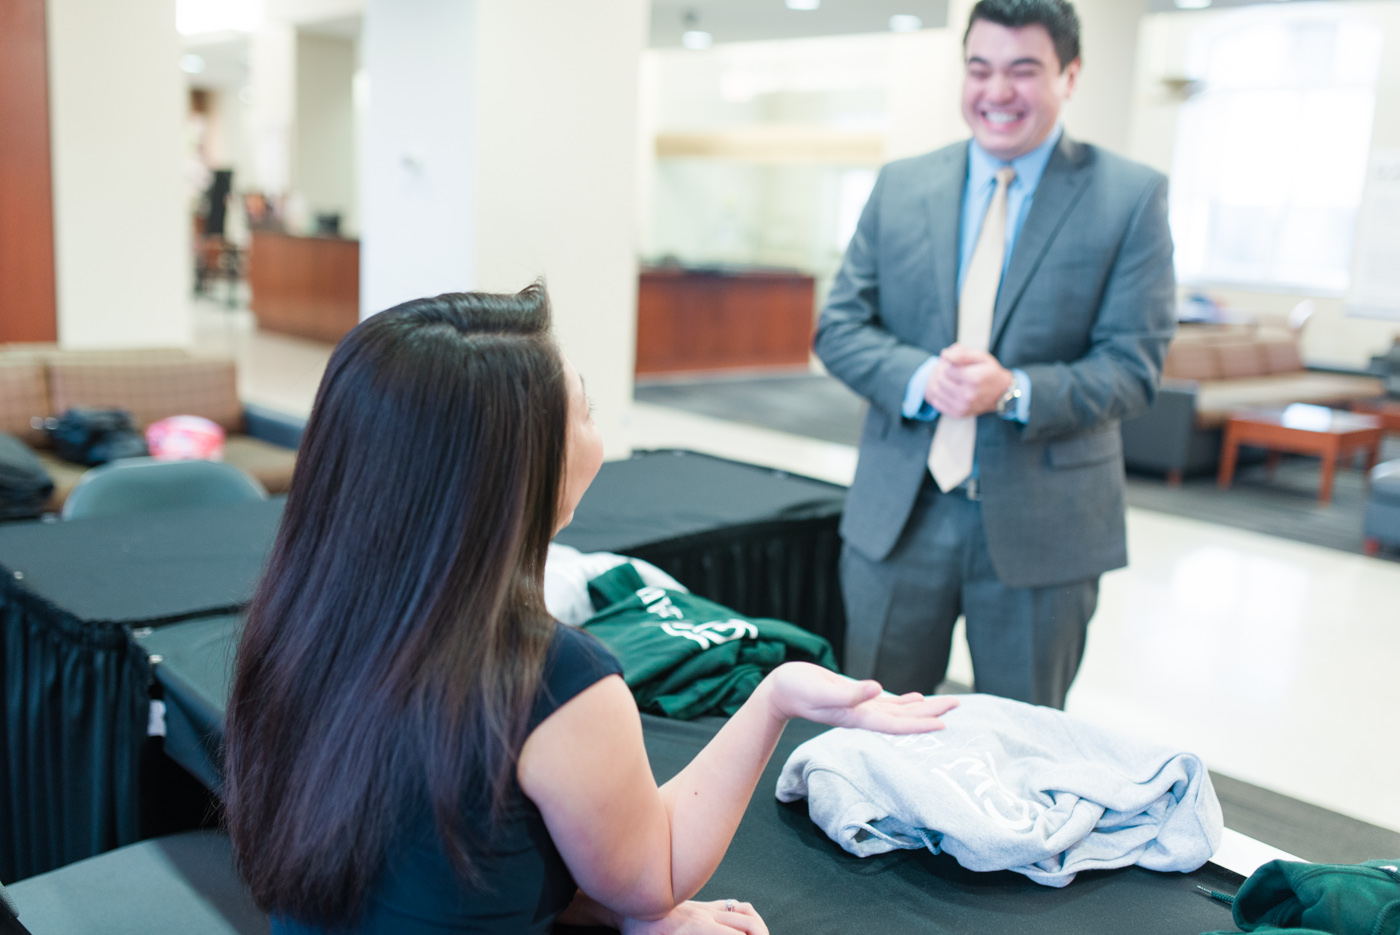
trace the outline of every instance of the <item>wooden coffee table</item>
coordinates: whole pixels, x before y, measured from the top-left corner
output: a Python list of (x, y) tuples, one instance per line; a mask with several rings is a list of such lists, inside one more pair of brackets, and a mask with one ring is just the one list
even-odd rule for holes
[(1355, 401), (1351, 403), (1352, 411), (1374, 416), (1380, 419), (1385, 432), (1400, 433), (1400, 399), (1388, 397), (1373, 398)]
[(1312, 406), (1302, 407), (1293, 406), (1240, 411), (1231, 415), (1226, 423), (1217, 483), (1222, 489), (1231, 486), (1239, 448), (1241, 444), (1264, 448), (1270, 452), (1270, 465), (1276, 463), (1279, 453), (1286, 452), (1318, 456), (1322, 461), (1319, 502), (1330, 503), (1338, 459), (1360, 450), (1368, 452), (1367, 468), (1373, 467), (1377, 460), (1383, 432), (1382, 420), (1378, 417)]

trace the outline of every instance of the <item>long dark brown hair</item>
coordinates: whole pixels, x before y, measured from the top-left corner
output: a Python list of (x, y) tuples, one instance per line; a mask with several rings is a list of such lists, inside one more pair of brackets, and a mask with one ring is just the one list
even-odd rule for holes
[(538, 283), (515, 295), (451, 294), (409, 302), (366, 319), (333, 352), (307, 426), (281, 526), (239, 644), (227, 729), (225, 806), (237, 864), (261, 907), (308, 922), (331, 925), (354, 921), (380, 869), (406, 802), (429, 802), (449, 857), (466, 879), (475, 879), (480, 838), (461, 821), (465, 805), (499, 815), (507, 795), (553, 629), (542, 595), (544, 559), (556, 520), (565, 454), (568, 397), (544, 288)]

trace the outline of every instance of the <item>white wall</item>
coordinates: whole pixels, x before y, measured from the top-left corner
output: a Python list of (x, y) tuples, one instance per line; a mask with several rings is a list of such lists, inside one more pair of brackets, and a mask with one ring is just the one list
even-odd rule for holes
[(606, 3), (579, 3), (574, 0), (478, 0), (477, 87), (481, 89), (477, 114), (477, 285), (486, 290), (516, 290), (541, 274), (546, 277), (553, 303), (555, 326), (564, 350), (586, 379), (608, 455), (627, 453), (623, 420), (631, 405), (634, 362), (637, 275), (634, 212), (640, 61), (648, 30), (647, 0), (610, 0)]
[(396, 0), (369, 0), (364, 19), (363, 59), (368, 78), (368, 105), (362, 133), (362, 316), (418, 296), (461, 290), (516, 291), (542, 275), (548, 281), (560, 343), (587, 380), (608, 454), (626, 453), (623, 420), (630, 406), (634, 348), (636, 273), (634, 222), (638, 71), (647, 25), (645, 0), (613, 0), (607, 4), (581, 4), (564, 0), (422, 0), (408, 9)]
[(50, 0), (47, 4), (59, 340), (71, 347), (185, 345), (193, 338), (188, 302), (192, 260), (184, 158), (185, 82), (177, 66), (181, 50), (175, 27), (175, 0)]
[(394, 0), (367, 0), (361, 42), (368, 87), (368, 102), (361, 131), (361, 317), (413, 298), (472, 288), (476, 281), (476, 153), (474, 53), (477, 33), (475, 0), (420, 0), (410, 5)]
[(966, 138), (969, 132), (961, 116), (962, 40), (962, 18), (955, 24), (951, 18), (948, 28), (922, 31), (916, 34), (889, 37), (893, 79), (888, 90), (887, 159), (895, 159), (927, 152)]
[[(1225, 18), (1251, 13), (1243, 9), (1148, 15), (1142, 22), (1139, 46), (1141, 51), (1135, 80), (1128, 155), (1169, 174), (1176, 145), (1177, 118), (1183, 99), (1170, 93), (1162, 80), (1187, 75), (1187, 56), (1192, 38), (1201, 30), (1215, 27)], [(1208, 290), (1236, 311), (1270, 316), (1284, 315), (1302, 299), (1312, 298), (1318, 310), (1301, 335), (1303, 356), (1311, 363), (1364, 368), (1372, 355), (1382, 353), (1400, 333), (1396, 324), (1346, 316), (1342, 298), (1298, 292), (1286, 293), (1228, 286)], [(1384, 29), (1386, 46), (1378, 88), (1372, 150), (1400, 148), (1400, 53), (1400, 5), (1391, 0), (1351, 0), (1325, 4), (1326, 10), (1371, 19)]]
[(1134, 83), (1140, 26), (1147, 9), (1147, 0), (1076, 0), (1075, 6), (1080, 16), (1083, 65), (1076, 94), (1064, 111), (1066, 130), (1075, 138), (1101, 146), (1121, 154), (1128, 149)]
[(355, 117), (352, 91), (357, 57), (354, 39), (298, 33), (296, 54), (296, 129), (293, 150), (292, 188), (304, 198), (310, 217), (318, 213), (340, 213), (342, 234), (353, 237), (359, 226), (355, 149)]
[(249, 42), (249, 73), (252, 98), (248, 111), (252, 177), (243, 180), (239, 187), (276, 197), (288, 193), (291, 183), (296, 112), (297, 48), (295, 27), (284, 20), (267, 20), (251, 36)]

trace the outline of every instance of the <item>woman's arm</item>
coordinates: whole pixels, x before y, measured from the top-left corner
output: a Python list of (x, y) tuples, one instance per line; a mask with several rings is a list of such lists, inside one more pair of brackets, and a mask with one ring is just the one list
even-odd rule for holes
[(937, 718), (957, 702), (944, 698), (881, 696), (877, 682), (856, 682), (807, 663), (788, 663), (771, 673), (743, 706), (684, 770), (658, 790), (647, 761), (639, 716), (631, 694), (618, 676), (604, 679), (559, 708), (530, 735), (521, 752), (517, 772), (523, 791), (540, 809), (554, 841), (580, 888), (605, 906), (630, 919), (659, 919), (697, 892), (718, 866), (787, 720), (799, 716), (824, 723), (900, 733), (926, 732), (943, 726)]

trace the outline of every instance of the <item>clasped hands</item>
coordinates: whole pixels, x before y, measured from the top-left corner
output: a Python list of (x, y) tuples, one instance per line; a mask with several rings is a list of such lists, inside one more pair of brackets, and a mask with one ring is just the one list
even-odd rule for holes
[(1011, 385), (1014, 379), (1011, 371), (1001, 365), (990, 353), (973, 349), (955, 342), (943, 350), (929, 377), (924, 393), (924, 399), (941, 414), (956, 418), (977, 416), (994, 410), (998, 401)]

